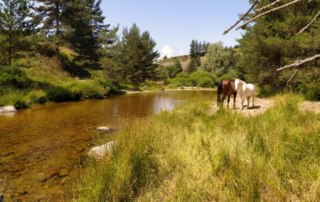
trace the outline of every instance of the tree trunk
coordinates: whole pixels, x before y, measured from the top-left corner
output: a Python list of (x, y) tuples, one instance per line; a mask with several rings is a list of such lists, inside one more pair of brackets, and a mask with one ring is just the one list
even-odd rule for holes
[[(55, 3), (56, 20), (57, 25), (55, 26), (57, 26), (56, 29), (56, 36), (59, 37), (60, 33), (60, 21), (59, 19), (60, 15), (59, 11), (60, 12), (59, 2), (56, 0)], [(58, 58), (59, 56), (59, 43), (57, 40), (56, 47), (57, 45), (56, 50), (56, 54)], [(58, 41), (58, 38), (57, 39)]]

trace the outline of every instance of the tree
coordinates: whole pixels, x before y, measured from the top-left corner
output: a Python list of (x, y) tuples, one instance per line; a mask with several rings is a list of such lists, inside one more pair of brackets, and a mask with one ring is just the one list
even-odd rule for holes
[(223, 46), (222, 42), (218, 42), (213, 44), (209, 46), (209, 48), (201, 65), (200, 69), (204, 71), (212, 73), (218, 76), (219, 77), (230, 72), (230, 71), (233, 67), (231, 66), (232, 62), (232, 53), (223, 47)]
[(28, 0), (3, 0), (4, 5), (0, 4), (0, 33), (2, 36), (1, 46), (7, 54), (8, 58), (8, 65), (11, 66), (12, 59), (19, 50), (23, 50), (28, 49), (31, 40), (28, 40), (28, 36), (35, 34), (36, 30), (37, 23), (32, 18), (33, 14), (32, 10), (33, 6)]
[(55, 35), (56, 47), (56, 53), (59, 57), (59, 45), (61, 42), (61, 36), (63, 25), (63, 19), (62, 14), (65, 9), (65, 8), (67, 1), (65, 0), (38, 0), (36, 1), (40, 3), (40, 6), (34, 9), (37, 11), (37, 18), (38, 18), (42, 20), (43, 18), (42, 25), (42, 29), (46, 32), (44, 33), (51, 34), (53, 31)]
[(196, 54), (195, 53), (195, 42), (196, 41), (192, 40), (190, 46), (190, 55)]
[(191, 61), (187, 67), (186, 72), (190, 74), (197, 71), (201, 64), (199, 55), (198, 55), (194, 57), (193, 57)]
[(76, 53), (74, 56), (74, 61), (84, 62), (88, 63), (89, 62), (91, 63), (91, 67), (98, 67), (98, 62), (101, 57), (98, 50), (102, 47), (103, 41), (100, 41), (99, 35), (101, 31), (109, 32), (108, 27), (111, 25), (105, 25), (103, 21), (105, 17), (102, 16), (102, 12), (100, 6), (101, 0), (96, 1), (94, 0), (72, 0), (66, 5), (66, 9), (64, 13), (64, 18), (68, 19), (67, 28), (68, 31), (63, 35), (71, 45), (73, 49)]
[(177, 77), (176, 76), (177, 74), (183, 71), (182, 70), (182, 69), (180, 61), (177, 59), (175, 59), (174, 64), (166, 67), (168, 73), (168, 77), (171, 78)]
[(163, 58), (163, 60), (169, 59), (168, 58), (166, 54)]
[[(225, 31), (225, 34), (238, 24), (240, 21), (245, 20), (243, 24), (237, 27), (237, 29), (245, 29), (246, 33), (243, 38), (239, 40), (243, 54), (242, 64), (246, 64), (247, 77), (253, 81), (258, 81), (262, 84), (269, 84), (273, 89), (285, 82), (287, 86), (292, 79), (299, 71), (303, 66), (311, 68), (317, 66), (316, 61), (313, 65), (310, 61), (315, 61), (320, 57), (319, 52), (319, 48), (320, 40), (316, 33), (319, 33), (319, 23), (316, 19), (320, 16), (320, 10), (318, 1), (290, 0), (282, 1), (278, 0), (274, 1), (268, 1), (257, 0), (249, 2), (252, 4), (250, 8), (235, 24)], [(296, 67), (295, 71), (279, 73), (281, 70)], [(249, 26), (250, 22), (255, 22), (253, 26)]]
[(199, 53), (199, 47), (198, 40), (195, 40), (194, 47), (195, 54)]
[(153, 79), (156, 75), (156, 71), (157, 65), (154, 63), (159, 56), (158, 52), (153, 50), (156, 44), (154, 40), (150, 36), (149, 32), (146, 31), (141, 34), (139, 29), (136, 24), (134, 24), (130, 29), (124, 28), (122, 36), (121, 47), (121, 53), (123, 56), (124, 79), (133, 83), (137, 83), (145, 81), (147, 79)]

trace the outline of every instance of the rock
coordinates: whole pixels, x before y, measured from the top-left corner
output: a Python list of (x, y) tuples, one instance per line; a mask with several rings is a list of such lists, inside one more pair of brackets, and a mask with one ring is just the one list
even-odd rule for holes
[(118, 131), (117, 129), (114, 129), (103, 126), (104, 127), (96, 127), (95, 130), (97, 130), (104, 134), (108, 133), (112, 133)]
[(36, 178), (38, 181), (43, 183), (47, 181), (47, 178), (46, 178), (44, 173), (38, 173), (36, 177)]
[(14, 154), (14, 152), (10, 151), (4, 151), (6, 152), (2, 152), (0, 155), (0, 157), (6, 157), (12, 155), (10, 154)]
[(14, 163), (13, 162), (12, 167), (15, 173), (16, 172), (20, 172), (24, 170), (25, 168), (25, 166), (19, 163)]
[(58, 176), (59, 174), (58, 170), (54, 169), (49, 170), (48, 172), (46, 172), (44, 176), (46, 177), (44, 178), (50, 179), (54, 177), (54, 176)]
[(115, 146), (116, 146), (117, 142), (116, 141), (112, 141), (110, 142), (109, 142), (103, 145), (91, 148), (88, 153), (88, 156), (95, 158), (97, 160), (102, 160), (103, 157), (111, 153)]
[(65, 177), (69, 175), (69, 170), (67, 169), (61, 169), (59, 172), (59, 177)]
[(17, 111), (14, 106), (6, 106), (4, 107), (0, 107), (0, 113), (5, 113), (16, 112)]

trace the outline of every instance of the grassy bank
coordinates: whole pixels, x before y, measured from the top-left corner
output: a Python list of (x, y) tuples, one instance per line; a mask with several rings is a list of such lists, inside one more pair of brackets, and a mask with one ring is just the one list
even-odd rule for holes
[(318, 136), (320, 132), (320, 115), (309, 112), (300, 112), (297, 104), (302, 100), (300, 96), (289, 94), (275, 97), (277, 104), (264, 114), (249, 118), (223, 109), (214, 114), (210, 114), (210, 103), (188, 103), (179, 107), (172, 112), (164, 112), (147, 118), (128, 121), (125, 129), (113, 137), (106, 137), (102, 140), (97, 141), (97, 144), (117, 139), (119, 144), (112, 157), (108, 157), (99, 163), (92, 161), (86, 169), (81, 173), (75, 195), (75, 201), (216, 201), (285, 201), (292, 200), (313, 201), (320, 197), (320, 164), (319, 160), (320, 152), (320, 141)]

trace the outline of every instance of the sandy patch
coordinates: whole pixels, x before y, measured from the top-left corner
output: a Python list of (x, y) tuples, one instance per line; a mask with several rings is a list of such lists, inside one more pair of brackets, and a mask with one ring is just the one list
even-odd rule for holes
[(301, 110), (306, 110), (313, 111), (317, 113), (320, 113), (320, 102), (316, 102), (306, 101), (299, 104), (300, 111)]
[[(237, 113), (241, 113), (247, 116), (255, 116), (255, 115), (264, 113), (265, 111), (273, 106), (274, 106), (274, 100), (265, 98), (257, 98), (256, 96), (255, 100), (254, 107), (252, 107), (252, 98), (250, 98), (250, 106), (251, 107), (247, 108), (247, 100), (245, 100), (244, 105), (244, 109), (240, 110), (241, 102), (240, 96), (236, 98), (236, 102), (235, 109), (233, 109), (233, 96), (230, 97), (229, 109)], [(212, 113), (214, 113), (218, 110), (218, 106), (215, 104), (216, 105), (212, 105)], [(227, 108), (227, 99), (225, 99), (224, 104), (224, 108)]]

